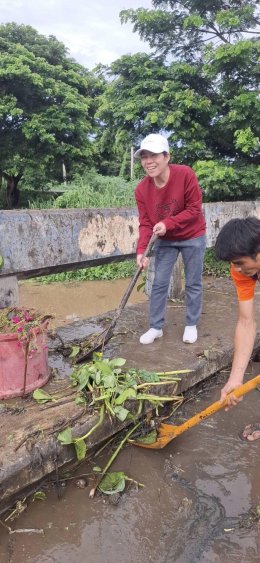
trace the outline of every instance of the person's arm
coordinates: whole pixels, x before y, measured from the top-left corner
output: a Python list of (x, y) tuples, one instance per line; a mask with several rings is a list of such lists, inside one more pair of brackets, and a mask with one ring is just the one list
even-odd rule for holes
[[(234, 354), (230, 376), (226, 384), (221, 391), (221, 401), (225, 400), (226, 396), (242, 384), (245, 372), (251, 356), (256, 335), (256, 324), (254, 314), (254, 298), (244, 301), (239, 301), (239, 316), (235, 331), (234, 344)], [(231, 406), (235, 405), (242, 399), (237, 399), (231, 394), (228, 400), (228, 405)]]

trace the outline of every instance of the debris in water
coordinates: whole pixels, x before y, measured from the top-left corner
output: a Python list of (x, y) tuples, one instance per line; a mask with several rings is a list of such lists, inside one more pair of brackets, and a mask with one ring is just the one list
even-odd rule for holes
[(29, 529), (24, 528), (26, 529), (21, 529), (9, 530), (10, 535), (11, 534), (18, 533), (35, 533), (44, 535), (44, 530), (42, 529), (27, 528)]
[(86, 488), (88, 484), (86, 479), (82, 478), (79, 478), (75, 483), (78, 488), (82, 489)]

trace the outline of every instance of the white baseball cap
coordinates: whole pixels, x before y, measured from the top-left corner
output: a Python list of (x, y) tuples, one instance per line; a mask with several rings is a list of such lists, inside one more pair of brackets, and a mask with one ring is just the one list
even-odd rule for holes
[(145, 137), (141, 143), (140, 148), (134, 153), (134, 157), (136, 158), (140, 158), (141, 152), (145, 150), (153, 153), (158, 154), (164, 152), (170, 153), (169, 152), (169, 145), (167, 139), (163, 136), (159, 134), (149, 134), (149, 135)]

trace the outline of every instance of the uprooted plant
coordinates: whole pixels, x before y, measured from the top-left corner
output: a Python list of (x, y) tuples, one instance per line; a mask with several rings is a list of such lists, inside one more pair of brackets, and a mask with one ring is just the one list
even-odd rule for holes
[(175, 402), (179, 405), (182, 401), (182, 397), (175, 395), (162, 395), (151, 393), (152, 386), (159, 387), (173, 382), (176, 388), (178, 379), (175, 374), (191, 371), (187, 370), (161, 373), (150, 372), (145, 370), (130, 369), (126, 371), (122, 369), (125, 364), (126, 360), (122, 358), (107, 359), (102, 357), (102, 354), (94, 354), (92, 362), (81, 365), (71, 374), (72, 385), (76, 387), (76, 404), (85, 404), (95, 410), (99, 411), (99, 418), (95, 425), (84, 435), (79, 437), (73, 437), (72, 428), (67, 428), (58, 435), (58, 439), (63, 445), (74, 444), (78, 460), (84, 459), (87, 451), (86, 441), (89, 437), (103, 422), (106, 413), (110, 418), (117, 418), (122, 422), (127, 419), (134, 421), (142, 414), (146, 400), (158, 412), (158, 407), (162, 406), (167, 402)]

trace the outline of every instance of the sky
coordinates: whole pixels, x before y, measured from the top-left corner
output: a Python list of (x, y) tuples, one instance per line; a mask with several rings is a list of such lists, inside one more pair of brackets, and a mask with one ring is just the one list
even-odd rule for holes
[(133, 54), (139, 52), (149, 52), (149, 45), (139, 39), (139, 35), (133, 32), (131, 23), (120, 25), (119, 13), (122, 9), (137, 8), (141, 7), (152, 8), (152, 0), (96, 0), (96, 2), (92, 0), (0, 0), (0, 23), (14, 22), (18, 24), (30, 25), (40, 33), (46, 35), (54, 35), (58, 40), (62, 41), (69, 50), (69, 55), (89, 69), (93, 68), (98, 63), (108, 64), (125, 54)]

